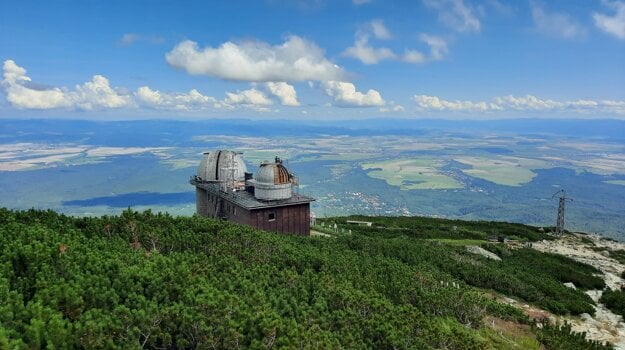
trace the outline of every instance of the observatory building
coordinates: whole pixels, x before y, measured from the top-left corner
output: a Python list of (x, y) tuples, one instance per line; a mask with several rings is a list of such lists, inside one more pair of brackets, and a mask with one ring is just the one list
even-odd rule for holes
[(247, 172), (247, 168), (239, 153), (226, 150), (217, 150), (205, 153), (198, 167), (196, 175), (191, 177), (190, 183), (196, 187), (196, 210), (198, 215), (205, 217), (218, 218), (254, 227), (263, 230), (302, 235), (310, 235), (310, 203), (315, 199), (295, 193), (293, 186), (298, 184), (295, 176), (289, 172), (277, 156), (273, 162), (266, 161), (261, 163), (255, 178), (252, 173)]

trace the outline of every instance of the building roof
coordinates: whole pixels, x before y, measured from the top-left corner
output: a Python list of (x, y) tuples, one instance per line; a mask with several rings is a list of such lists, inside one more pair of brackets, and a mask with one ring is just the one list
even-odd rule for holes
[(204, 189), (213, 194), (221, 197), (243, 208), (250, 210), (278, 207), (309, 203), (315, 200), (314, 198), (297, 194), (293, 194), (290, 198), (277, 200), (265, 201), (259, 200), (252, 194), (246, 191), (242, 190), (231, 192), (222, 191), (219, 183), (209, 182), (203, 181), (195, 177), (192, 177), (189, 182), (198, 188)]
[(282, 161), (276, 158), (276, 162), (262, 162), (257, 173), (256, 180), (258, 183), (271, 184), (286, 184), (291, 182), (291, 175), (286, 168), (282, 165)]
[(231, 176), (235, 181), (240, 181), (244, 180), (244, 173), (247, 172), (247, 168), (243, 160), (240, 155), (232, 151), (224, 150), (214, 150), (216, 151), (205, 152), (203, 157), (197, 169), (196, 175), (204, 180), (213, 181), (223, 181), (228, 180)]

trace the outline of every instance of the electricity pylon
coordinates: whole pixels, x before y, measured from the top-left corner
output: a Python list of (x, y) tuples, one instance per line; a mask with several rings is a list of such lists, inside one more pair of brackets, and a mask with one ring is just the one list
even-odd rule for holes
[(555, 230), (556, 235), (561, 235), (564, 233), (565, 217), (565, 205), (566, 201), (572, 201), (573, 199), (569, 197), (566, 197), (566, 192), (562, 189), (557, 192), (553, 194), (552, 198), (554, 198), (558, 195), (559, 202), (558, 206), (558, 210), (556, 226), (556, 232)]

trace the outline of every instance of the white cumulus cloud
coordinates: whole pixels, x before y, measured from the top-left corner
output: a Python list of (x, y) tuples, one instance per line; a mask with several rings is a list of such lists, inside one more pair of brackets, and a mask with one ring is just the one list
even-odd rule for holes
[(187, 40), (180, 43), (166, 54), (166, 61), (172, 66), (183, 70), (192, 75), (204, 75), (229, 80), (264, 82), (271, 81), (334, 80), (341, 79), (345, 73), (341, 68), (331, 62), (325, 57), (322, 49), (312, 42), (297, 36), (290, 36), (281, 45), (272, 45), (259, 41), (227, 42), (217, 47), (210, 47), (200, 48), (196, 42)]
[(379, 63), (381, 61), (398, 58), (396, 54), (390, 49), (383, 47), (375, 48), (369, 44), (369, 39), (372, 35), (375, 39), (388, 40), (392, 38), (391, 32), (386, 27), (381, 19), (374, 19), (361, 27), (356, 33), (356, 40), (354, 41), (354, 45), (349, 47), (343, 51), (343, 56), (354, 58), (367, 65)]
[(90, 110), (96, 109), (128, 107), (133, 102), (131, 96), (120, 92), (110, 86), (109, 80), (105, 77), (100, 75), (93, 76), (92, 80), (81, 85), (76, 85), (74, 90), (63, 89), (56, 87), (42, 88), (32, 82), (31, 78), (26, 75), (26, 70), (18, 65), (12, 60), (6, 60), (3, 65), (3, 76), (2, 85), (6, 91), (6, 99), (13, 106), (20, 109), (45, 109), (64, 108)]
[(425, 63), (427, 60), (426, 56), (422, 53), (416, 50), (406, 49), (402, 58), (405, 62), (416, 64), (418, 64)]
[(512, 109), (519, 110), (552, 110), (565, 107), (568, 103), (566, 102), (561, 102), (549, 99), (542, 99), (532, 95), (521, 96), (519, 97), (510, 95), (502, 97), (496, 97), (494, 100), (497, 106), (502, 106), (502, 108)]
[(443, 38), (436, 36), (423, 33), (419, 35), (420, 40), (427, 44), (430, 49), (430, 60), (437, 61), (443, 59), (448, 52), (447, 42)]
[(349, 82), (333, 81), (326, 81), (321, 83), (327, 95), (334, 98), (334, 100), (339, 106), (354, 107), (362, 107), (381, 106), (385, 105), (385, 101), (377, 90), (370, 89), (365, 93), (357, 91), (355, 85)]
[(166, 93), (151, 89), (147, 86), (143, 86), (139, 88), (135, 94), (138, 101), (143, 105), (154, 108), (159, 109), (190, 110), (201, 110), (213, 107), (216, 108), (220, 108), (221, 106), (215, 98), (204, 95), (194, 88), (187, 93)]
[(134, 93), (125, 88), (113, 88), (106, 77), (99, 75), (93, 76), (92, 80), (80, 85), (76, 85), (73, 89), (54, 87), (46, 87), (40, 84), (33, 83), (26, 70), (18, 65), (12, 60), (6, 60), (3, 64), (3, 78), (0, 85), (6, 94), (6, 100), (14, 107), (20, 109), (54, 109), (61, 108), (70, 110), (76, 109), (85, 111), (111, 109), (126, 107), (133, 108), (147, 108), (161, 110), (186, 111), (204, 111), (214, 109), (225, 109), (248, 108), (261, 112), (270, 111), (267, 107), (274, 103), (267, 94), (273, 95), (285, 106), (300, 106), (294, 86), (285, 82), (268, 82), (261, 85), (253, 83), (251, 88), (246, 90), (233, 92), (226, 92), (224, 98), (220, 100), (202, 93), (195, 89), (185, 92), (165, 92), (146, 86), (139, 87)]
[(241, 91), (237, 91), (236, 93), (226, 92), (226, 97), (223, 101), (227, 104), (234, 105), (264, 106), (267, 106), (273, 103), (263, 92), (253, 88), (250, 89)]
[(354, 45), (345, 49), (342, 55), (348, 57), (354, 58), (359, 60), (363, 63), (369, 65), (378, 63), (384, 60), (394, 59), (398, 57), (392, 50), (384, 47), (376, 48), (370, 45), (369, 40), (372, 35), (375, 39), (388, 40), (392, 38), (392, 35), (381, 19), (375, 19), (363, 25), (356, 33)]
[(593, 19), (596, 26), (601, 30), (616, 37), (617, 39), (625, 40), (625, 1), (604, 1), (604, 4), (609, 7), (615, 12), (614, 15), (610, 15), (599, 13), (593, 13)]
[(438, 11), (440, 21), (449, 27), (459, 32), (479, 32), (481, 28), (481, 24), (473, 9), (466, 5), (463, 0), (423, 0), (425, 5)]
[(359, 60), (363, 63), (367, 65), (376, 64), (383, 60), (393, 59), (397, 58), (394, 52), (387, 48), (375, 48), (368, 44), (368, 36), (359, 36), (356, 40), (353, 46), (347, 48), (343, 53), (344, 56), (354, 58)]
[(365, 25), (361, 30), (357, 31), (354, 45), (344, 50), (342, 54), (343, 56), (356, 59), (367, 65), (373, 65), (385, 60), (393, 60), (416, 64), (442, 60), (448, 51), (447, 43), (443, 38), (423, 33), (419, 35), (419, 40), (427, 45), (429, 49), (429, 55), (414, 49), (404, 49), (404, 54), (398, 54), (386, 47), (373, 47), (369, 41), (370, 37), (387, 40), (391, 38), (392, 36), (381, 20), (373, 20)]
[(6, 60), (3, 64), (3, 78), (4, 78), (3, 82), (7, 84), (13, 84), (27, 82), (32, 80), (26, 75), (26, 70), (22, 67), (18, 66), (13, 60)]
[(414, 95), (413, 99), (419, 109), (433, 111), (483, 112), (509, 111), (562, 112), (585, 113), (607, 113), (612, 114), (625, 115), (625, 101), (611, 100), (586, 100), (582, 99), (561, 101), (541, 98), (532, 95), (520, 96), (509, 95), (495, 98), (491, 101), (476, 101), (446, 100), (436, 96), (422, 95)]
[(405, 111), (404, 107), (395, 103), (394, 101), (390, 101), (387, 106), (381, 107), (379, 110), (384, 113), (395, 112), (401, 112)]
[(440, 37), (424, 33), (419, 34), (419, 40), (427, 45), (429, 49), (429, 53), (427, 54), (417, 50), (410, 49), (406, 49), (401, 57), (401, 60), (408, 63), (419, 64), (436, 61), (444, 59), (448, 52), (448, 48), (446, 40)]
[(99, 75), (94, 75), (91, 82), (86, 82), (85, 84), (76, 86), (74, 92), (69, 93), (70, 99), (72, 99), (75, 106), (79, 108), (88, 110), (102, 108), (118, 108), (130, 105), (132, 101), (131, 97), (127, 95), (118, 93), (117, 91), (110, 87), (109, 80), (103, 76)]
[(391, 39), (392, 35), (390, 31), (384, 24), (383, 20), (379, 19), (374, 19), (367, 24), (370, 28), (371, 33), (373, 34), (375, 38), (385, 40)]
[(18, 66), (13, 60), (6, 60), (3, 64), (3, 76), (2, 85), (6, 92), (6, 99), (12, 106), (22, 109), (47, 109), (65, 107), (69, 107), (71, 103), (62, 90), (58, 88), (53, 88), (42, 90), (28, 87), (32, 79), (26, 75), (26, 70), (22, 67)]
[(413, 99), (421, 109), (442, 111), (446, 110), (453, 111), (479, 111), (498, 110), (499, 108), (495, 105), (491, 103), (466, 101), (448, 101), (435, 96), (419, 95), (415, 95)]
[(264, 84), (271, 94), (272, 94), (280, 99), (282, 105), (289, 106), (299, 106), (300, 104), (297, 98), (297, 92), (293, 86), (285, 82), (268, 82)]
[(536, 3), (532, 3), (532, 16), (537, 30), (543, 33), (551, 36), (564, 38), (567, 39), (573, 39), (585, 37), (586, 33), (586, 29), (569, 15), (564, 13), (546, 13), (543, 8)]

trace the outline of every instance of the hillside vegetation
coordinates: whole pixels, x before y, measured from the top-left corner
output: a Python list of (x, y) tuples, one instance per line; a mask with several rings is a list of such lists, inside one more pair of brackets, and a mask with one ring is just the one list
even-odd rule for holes
[[(411, 218), (367, 218), (376, 223), (371, 227), (349, 227), (351, 234), (334, 234), (331, 238), (284, 236), (215, 220), (126, 210), (120, 216), (92, 218), (72, 218), (49, 211), (12, 211), (0, 208), (0, 349), (118, 348), (123, 349), (234, 349), (239, 348), (364, 349), (608, 349), (612, 346), (585, 341), (583, 334), (573, 334), (568, 326), (534, 326), (520, 310), (495, 301), (498, 295), (512, 296), (543, 307), (557, 314), (592, 312), (591, 301), (582, 290), (602, 288), (604, 283), (592, 274), (598, 271), (560, 256), (542, 254), (526, 248), (511, 250), (500, 245), (483, 245), (501, 257), (500, 262), (467, 252), (463, 245), (448, 242), (468, 239), (477, 242), (494, 233), (532, 240), (547, 238), (534, 228), (520, 225)], [(327, 220), (346, 230), (344, 217)], [(578, 291), (561, 285), (571, 280), (579, 287)]]

